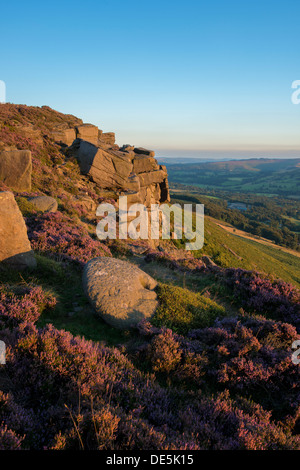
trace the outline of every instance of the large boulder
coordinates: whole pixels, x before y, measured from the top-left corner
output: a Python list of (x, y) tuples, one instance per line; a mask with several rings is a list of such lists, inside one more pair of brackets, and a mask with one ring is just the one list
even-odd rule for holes
[(77, 139), (70, 148), (68, 153), (70, 153), (76, 157), (79, 163), (80, 167), (82, 173), (91, 177), (93, 181), (103, 188), (111, 188), (126, 189), (128, 185), (128, 179), (132, 169), (131, 159), (125, 153), (114, 151), (108, 151), (97, 147), (89, 142), (83, 140)]
[(12, 150), (10, 151), (4, 151), (0, 152), (0, 180), (4, 182), (5, 185), (12, 189), (16, 191), (31, 191), (31, 179), (32, 167), (31, 152), (28, 150)]
[(9, 192), (0, 192), (0, 261), (16, 269), (22, 269), (26, 267), (36, 267), (36, 262), (27, 234), (27, 229), (23, 217), (15, 200), (13, 193)]
[(133, 161), (133, 171), (138, 174), (146, 172), (150, 172), (159, 169), (159, 166), (157, 162), (154, 157), (150, 157), (145, 155), (136, 155)]
[(160, 169), (156, 170), (142, 173), (139, 174), (140, 185), (141, 187), (148, 186), (155, 183), (161, 183), (167, 178), (167, 174), (164, 170)]
[(33, 204), (35, 208), (39, 211), (44, 212), (56, 212), (58, 208), (58, 204), (56, 200), (52, 197), (46, 195), (43, 195), (39, 196), (29, 197), (28, 200), (31, 204)]
[(106, 132), (108, 133), (102, 133), (100, 137), (100, 143), (107, 144), (105, 145), (113, 146), (115, 143), (115, 133), (111, 132)]
[(70, 146), (76, 138), (76, 132), (75, 128), (66, 128), (57, 126), (57, 127), (53, 129), (51, 133), (51, 137), (57, 142), (63, 144), (67, 146)]
[(76, 137), (83, 140), (87, 141), (95, 145), (99, 144), (98, 143), (99, 130), (97, 126), (90, 124), (85, 123), (76, 127)]
[(135, 325), (144, 319), (149, 318), (153, 315), (158, 305), (157, 296), (153, 289), (158, 285), (155, 280), (147, 274), (129, 262), (117, 259), (104, 257), (92, 259), (85, 266), (83, 276), (83, 284), (85, 292), (90, 302), (99, 316), (104, 319), (107, 323), (117, 328), (123, 329), (127, 329)]

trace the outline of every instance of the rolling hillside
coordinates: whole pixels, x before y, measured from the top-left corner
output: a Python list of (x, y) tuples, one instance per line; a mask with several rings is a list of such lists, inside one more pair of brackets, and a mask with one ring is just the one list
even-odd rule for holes
[(249, 192), (259, 194), (276, 194), (299, 198), (300, 170), (300, 159), (251, 159), (249, 160), (238, 160), (222, 162), (216, 162), (188, 164), (171, 164), (165, 163), (168, 169), (169, 177), (170, 182), (174, 182), (199, 186), (224, 189), (235, 191)]

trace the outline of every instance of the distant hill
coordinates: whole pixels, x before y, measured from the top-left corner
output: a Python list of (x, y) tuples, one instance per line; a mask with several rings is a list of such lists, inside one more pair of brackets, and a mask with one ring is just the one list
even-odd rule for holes
[(234, 191), (252, 192), (258, 194), (274, 194), (297, 197), (299, 196), (300, 173), (300, 159), (272, 159), (262, 158), (260, 159), (236, 160), (217, 162), (200, 162), (181, 164), (177, 164), (165, 162), (168, 169), (169, 177), (170, 182), (174, 182), (209, 187), (226, 189)]

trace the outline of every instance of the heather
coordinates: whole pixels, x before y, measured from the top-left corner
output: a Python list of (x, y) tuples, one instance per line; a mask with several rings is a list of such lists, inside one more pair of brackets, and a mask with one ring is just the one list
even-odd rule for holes
[(1, 147), (13, 147), (19, 149), (26, 149), (31, 150), (34, 158), (39, 160), (48, 165), (62, 161), (60, 149), (60, 146), (55, 143), (51, 137), (51, 131), (54, 125), (74, 125), (82, 123), (81, 120), (70, 115), (65, 115), (55, 111), (45, 106), (40, 108), (23, 105), (18, 106), (8, 103), (6, 104), (1, 104), (0, 111), (0, 119), (1, 123), (0, 136)]
[[(168, 337), (155, 351), (153, 374), (141, 372), (135, 367), (133, 362), (116, 348), (109, 348), (73, 335), (63, 330), (59, 331), (51, 325), (41, 329), (34, 326), (31, 314), (28, 322), (24, 318), (11, 330), (8, 316), (3, 317), (1, 334), (8, 346), (6, 373), (1, 375), (2, 391), (0, 397), (0, 417), (1, 423), (0, 448), (65, 449), (190, 449), (299, 449), (299, 438), (292, 435), (292, 417), (284, 424), (273, 420), (271, 412), (264, 410), (262, 406), (245, 398), (231, 397), (228, 390), (208, 395), (199, 388), (166, 387), (160, 386), (154, 374), (161, 369), (159, 358), (161, 349), (167, 348), (172, 359), (164, 369), (167, 374), (174, 372), (174, 364), (181, 362), (187, 346), (184, 342), (198, 344), (199, 339), (191, 339), (198, 331), (187, 338), (176, 336), (168, 330), (158, 333), (154, 341), (161, 342), (161, 335)], [(41, 305), (41, 292), (33, 292), (31, 300), (39, 309)], [(7, 292), (8, 301), (17, 305), (28, 293), (12, 297)], [(153, 328), (142, 325), (141, 329), (147, 337), (153, 335)]]
[(238, 269), (227, 269), (218, 274), (223, 282), (231, 291), (236, 302), (249, 311), (253, 312), (295, 325), (300, 332), (300, 291), (292, 285), (281, 280), (273, 280), (255, 272)]
[(172, 383), (188, 388), (199, 388), (208, 392), (212, 390), (229, 390), (234, 394), (252, 399), (271, 412), (279, 419), (285, 421), (290, 426), (296, 426), (300, 409), (299, 366), (294, 365), (291, 360), (291, 345), (295, 340), (300, 338), (296, 330), (292, 325), (245, 314), (241, 314), (236, 317), (227, 317), (216, 321), (212, 327), (190, 330), (186, 336), (179, 335), (168, 328), (157, 328), (148, 323), (140, 324), (140, 333), (145, 336), (146, 342), (138, 348), (137, 353), (140, 361), (144, 362), (162, 379), (166, 373)]
[(168, 308), (170, 298), (175, 299), (168, 314), (172, 317), (183, 308), (202, 315), (205, 308), (214, 309), (219, 313), (207, 323), (192, 329), (186, 324), (181, 334), (161, 324), (142, 323), (137, 334), (121, 347), (109, 347), (99, 342), (93, 342), (56, 328), (51, 323), (39, 328), (34, 324), (44, 315), (48, 316), (56, 306), (54, 295), (37, 285), (22, 283), (17, 287), (6, 284), (1, 291), (1, 311), (0, 335), (7, 345), (7, 364), (0, 374), (1, 391), (0, 402), (0, 448), (63, 449), (179, 449), (299, 449), (299, 368), (291, 363), (291, 343), (298, 338), (295, 326), (248, 313), (224, 316), (224, 310), (218, 304), (187, 290), (164, 285), (160, 286), (160, 303)]
[[(300, 292), (297, 287), (280, 279), (275, 279), (265, 274), (239, 268), (224, 268), (217, 266), (205, 266), (202, 261), (188, 257), (184, 259), (179, 258), (175, 259), (172, 253), (150, 250), (145, 257), (146, 262), (161, 262), (172, 269), (186, 271), (191, 274), (196, 273), (199, 277), (203, 277), (203, 273), (214, 277), (213, 290), (217, 287), (224, 297), (229, 297), (232, 302), (248, 311), (281, 321), (293, 324), (300, 332)], [(172, 303), (171, 297), (169, 302)]]
[(21, 322), (36, 322), (39, 318), (42, 312), (47, 308), (53, 308), (56, 304), (56, 298), (50, 293), (45, 293), (40, 286), (19, 286), (15, 288), (15, 292), (10, 290), (4, 285), (0, 290), (0, 324), (12, 326), (15, 326)]
[(111, 256), (109, 248), (98, 240), (91, 237), (85, 227), (78, 224), (71, 218), (59, 212), (54, 213), (46, 213), (39, 216), (34, 216), (27, 218), (28, 235), (32, 247), (35, 251), (45, 253), (57, 259), (62, 259), (66, 261), (74, 261), (82, 264), (93, 258), (100, 256)]

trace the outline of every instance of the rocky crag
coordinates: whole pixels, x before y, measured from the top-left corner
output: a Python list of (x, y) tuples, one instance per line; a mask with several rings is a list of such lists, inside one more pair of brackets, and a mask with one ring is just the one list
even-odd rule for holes
[(158, 164), (153, 151), (128, 145), (118, 146), (115, 142), (115, 134), (111, 132), (104, 132), (94, 125), (86, 123), (76, 117), (59, 113), (46, 106), (39, 108), (7, 104), (1, 105), (0, 114), (0, 180), (9, 187), (18, 191), (31, 191), (31, 157), (29, 151), (45, 153), (45, 158), (49, 158), (49, 154), (56, 154), (56, 159), (63, 159), (64, 163), (75, 157), (79, 164), (81, 173), (89, 177), (99, 188), (113, 190), (121, 194), (127, 195), (130, 203), (139, 202), (149, 207), (151, 203), (169, 202), (169, 195), (168, 178), (166, 168)]
[(55, 141), (69, 147), (66, 151), (66, 156), (75, 156), (79, 163), (81, 171), (84, 175), (87, 175), (102, 188), (120, 190), (124, 194), (128, 195), (129, 201), (133, 203), (137, 202), (142, 203), (149, 207), (151, 203), (170, 202), (167, 172), (166, 167), (158, 164), (154, 157), (154, 151), (127, 145), (120, 147), (115, 143), (115, 134), (111, 132), (105, 133), (96, 126), (89, 124), (83, 124), (63, 129), (54, 128), (52, 134)]

